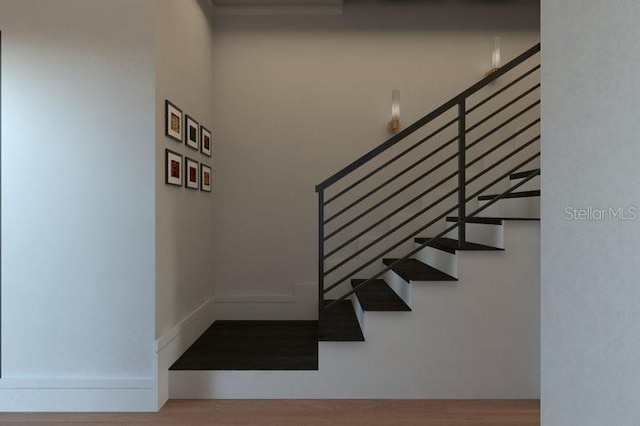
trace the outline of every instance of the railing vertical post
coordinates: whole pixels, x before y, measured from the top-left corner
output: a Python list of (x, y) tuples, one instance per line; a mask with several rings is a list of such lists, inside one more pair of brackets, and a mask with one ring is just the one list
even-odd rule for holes
[(466, 223), (464, 220), (466, 216), (466, 157), (466, 100), (463, 96), (458, 103), (458, 244), (460, 247), (464, 246), (466, 239)]
[(318, 225), (318, 332), (320, 338), (323, 334), (324, 306), (324, 230), (324, 189), (318, 189), (318, 216), (319, 220)]

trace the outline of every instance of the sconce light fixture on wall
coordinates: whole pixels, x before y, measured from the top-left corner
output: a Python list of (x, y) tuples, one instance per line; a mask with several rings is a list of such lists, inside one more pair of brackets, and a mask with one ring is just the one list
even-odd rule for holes
[(494, 37), (494, 44), (492, 52), (492, 68), (484, 75), (488, 76), (496, 71), (500, 68), (501, 64), (501, 54), (500, 37)]
[(391, 121), (389, 122), (387, 127), (390, 132), (394, 133), (398, 131), (401, 127), (400, 122), (400, 89), (392, 89), (392, 108)]

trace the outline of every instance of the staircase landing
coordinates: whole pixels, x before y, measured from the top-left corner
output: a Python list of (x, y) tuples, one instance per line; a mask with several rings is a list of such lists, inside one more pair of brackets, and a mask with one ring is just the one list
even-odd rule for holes
[(173, 365), (169, 370), (318, 370), (318, 321), (216, 321)]

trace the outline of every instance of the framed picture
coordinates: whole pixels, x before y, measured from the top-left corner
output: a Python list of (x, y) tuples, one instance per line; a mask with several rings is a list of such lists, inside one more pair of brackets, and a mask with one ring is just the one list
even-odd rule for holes
[(200, 149), (203, 154), (212, 157), (212, 143), (211, 132), (202, 125), (200, 128)]
[(186, 123), (185, 128), (185, 137), (186, 145), (196, 150), (200, 149), (199, 148), (199, 127), (198, 122), (188, 115), (185, 115), (185, 119)]
[(182, 163), (183, 159), (182, 155), (168, 149), (166, 149), (165, 154), (165, 183), (171, 185), (182, 186)]
[(168, 100), (165, 100), (165, 113), (166, 119), (165, 132), (166, 136), (174, 139), (179, 142), (182, 142), (183, 126), (183, 114), (181, 110), (175, 105)]
[(186, 187), (190, 189), (195, 189), (195, 190), (199, 189), (199, 167), (198, 162), (185, 156), (185, 173)]
[(200, 178), (201, 182), (201, 190), (207, 192), (212, 192), (212, 172), (211, 167), (201, 163), (200, 168), (201, 174)]

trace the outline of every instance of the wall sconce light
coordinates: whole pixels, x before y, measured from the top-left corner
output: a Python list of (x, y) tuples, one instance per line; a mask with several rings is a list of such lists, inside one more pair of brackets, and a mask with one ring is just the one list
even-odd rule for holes
[(401, 127), (400, 122), (400, 89), (392, 89), (392, 108), (391, 121), (389, 122), (387, 127), (389, 132), (394, 133), (398, 131)]
[(492, 52), (492, 68), (486, 72), (485, 76), (488, 76), (495, 72), (500, 68), (501, 64), (501, 54), (500, 37), (494, 37), (494, 44)]

